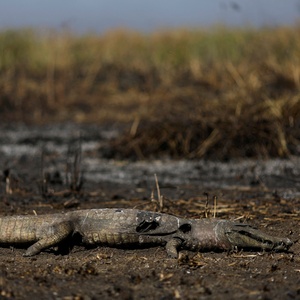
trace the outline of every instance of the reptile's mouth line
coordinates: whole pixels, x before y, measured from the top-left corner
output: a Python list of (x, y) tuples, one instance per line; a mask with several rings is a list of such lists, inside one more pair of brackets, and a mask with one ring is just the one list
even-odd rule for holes
[(269, 240), (261, 238), (257, 236), (252, 234), (252, 233), (245, 231), (241, 230), (241, 231), (232, 230), (240, 234), (251, 238), (252, 239), (256, 241), (270, 245), (277, 244)]

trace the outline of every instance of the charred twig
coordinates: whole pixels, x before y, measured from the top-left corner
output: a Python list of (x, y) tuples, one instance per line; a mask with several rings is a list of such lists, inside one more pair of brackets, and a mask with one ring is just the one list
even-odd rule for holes
[(66, 173), (66, 185), (69, 187), (71, 191), (75, 192), (79, 192), (81, 189), (83, 185), (83, 174), (81, 169), (82, 149), (81, 142), (81, 138), (79, 138), (77, 145), (69, 145), (67, 154)]

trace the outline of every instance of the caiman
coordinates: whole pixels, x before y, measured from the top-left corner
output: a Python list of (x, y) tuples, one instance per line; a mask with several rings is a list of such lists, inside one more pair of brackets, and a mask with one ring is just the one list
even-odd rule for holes
[(26, 243), (33, 244), (25, 251), (24, 256), (33, 256), (48, 248), (58, 245), (59, 243), (77, 233), (82, 237), (82, 242), (86, 244), (96, 244), (112, 246), (125, 247), (132, 245), (147, 245), (151, 246), (164, 245), (169, 256), (176, 258), (180, 249), (185, 249), (194, 251), (244, 249), (255, 249), (275, 251), (287, 251), (293, 243), (290, 239), (271, 236), (250, 225), (222, 219), (187, 219), (168, 214), (134, 209), (115, 209), (104, 208), (73, 211), (62, 214), (53, 214), (25, 216), (10, 216), (0, 217), (0, 244), (12, 245)]

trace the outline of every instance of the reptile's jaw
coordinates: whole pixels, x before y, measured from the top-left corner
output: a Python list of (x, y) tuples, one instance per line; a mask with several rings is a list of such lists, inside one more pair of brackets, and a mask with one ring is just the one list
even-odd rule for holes
[(234, 224), (231, 228), (226, 230), (225, 233), (229, 241), (233, 247), (244, 248), (252, 248), (265, 250), (278, 251), (288, 251), (293, 244), (293, 243), (290, 239), (271, 236), (251, 226), (242, 224)]
[(284, 238), (281, 243), (276, 244), (273, 249), (276, 251), (288, 251), (289, 249), (293, 244), (293, 243), (290, 239), (286, 238)]

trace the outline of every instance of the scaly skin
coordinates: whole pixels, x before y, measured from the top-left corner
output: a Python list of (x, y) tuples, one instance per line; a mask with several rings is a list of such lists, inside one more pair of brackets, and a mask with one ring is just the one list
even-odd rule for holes
[(91, 209), (70, 212), (63, 214), (58, 214), (34, 216), (13, 216), (0, 218), (0, 244), (34, 243), (25, 252), (24, 256), (34, 256), (44, 249), (54, 246), (69, 236), (77, 232), (82, 236), (82, 241), (87, 244), (105, 244), (111, 246), (122, 246), (134, 244), (165, 245), (168, 253), (171, 257), (178, 257), (178, 249), (187, 249), (196, 251), (221, 249), (228, 250), (235, 248), (250, 248), (280, 251), (287, 251), (293, 243), (287, 238), (279, 238), (268, 235), (249, 225), (231, 222), (226, 220), (214, 219), (185, 219), (166, 214), (132, 209)]

